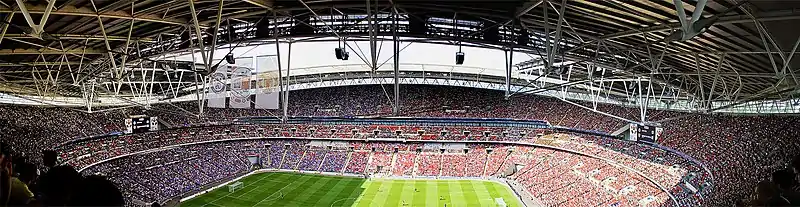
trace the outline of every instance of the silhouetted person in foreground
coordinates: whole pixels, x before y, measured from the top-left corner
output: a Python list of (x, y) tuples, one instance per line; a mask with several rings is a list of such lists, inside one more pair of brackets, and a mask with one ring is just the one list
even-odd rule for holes
[(772, 198), (781, 198), (790, 204), (788, 205), (796, 206), (800, 206), (800, 193), (799, 193), (791, 188), (795, 183), (795, 175), (791, 169), (782, 169), (784, 170), (779, 170), (772, 173), (772, 182), (774, 183), (777, 190), (777, 195)]
[(70, 200), (70, 206), (124, 206), (124, 198), (119, 188), (112, 182), (103, 176), (93, 175), (94, 176), (89, 176), (83, 179), (77, 190)]
[(42, 204), (49, 206), (61, 206), (68, 205), (71, 197), (81, 183), (81, 176), (72, 166), (55, 166), (49, 170), (46, 174), (42, 175), (40, 181), (40, 187), (43, 201)]

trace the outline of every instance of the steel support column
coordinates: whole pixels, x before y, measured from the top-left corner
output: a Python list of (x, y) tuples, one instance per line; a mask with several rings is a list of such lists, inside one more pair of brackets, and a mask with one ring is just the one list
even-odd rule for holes
[(5, 21), (3, 25), (1, 30), (0, 28), (0, 43), (2, 43), (2, 41), (6, 34), (8, 28), (10, 24), (7, 23), (10, 23), (14, 15), (14, 13), (10, 13), (6, 16)]
[(290, 89), (289, 91), (290, 79), (291, 58), (292, 54), (292, 41), (289, 41), (288, 46), (287, 62), (286, 75), (286, 89), (283, 94), (284, 95), (283, 102), (283, 119), (286, 120), (288, 116), (288, 104)]
[(393, 115), (398, 116), (400, 113), (400, 101), (399, 86), (400, 88), (399, 79), (399, 56), (400, 50), (398, 36), (397, 34), (398, 20), (397, 21), (399, 15), (395, 7), (394, 9), (394, 14), (392, 31), (393, 35), (393, 48), (394, 56), (393, 54), (394, 84), (394, 94)]
[(377, 43), (376, 41), (377, 31), (375, 16), (377, 16), (376, 13), (374, 17), (372, 13), (371, 2), (373, 0), (366, 0), (367, 11), (367, 15), (369, 35), (369, 43), (371, 55), (371, 59), (370, 66), (373, 71), (377, 70)]
[[(204, 83), (208, 82), (201, 77), (198, 77), (198, 75), (196, 67), (196, 59), (195, 55), (194, 48), (190, 47), (191, 52), (190, 52), (192, 59), (192, 64), (191, 66), (194, 71), (194, 78), (196, 86), (201, 84), (197, 81), (202, 81), (203, 88), (204, 90), (203, 90), (197, 89), (196, 92), (196, 99), (197, 97), (199, 111), (198, 118), (202, 116), (203, 116), (204, 112), (205, 94), (204, 89), (205, 90), (207, 90)], [(191, 32), (187, 31), (189, 36), (189, 45), (193, 45), (193, 42), (191, 36)], [(207, 75), (211, 75), (210, 73)], [(202, 95), (201, 97), (201, 93), (203, 93)]]
[[(101, 33), (104, 38), (104, 43), (109, 61), (112, 65), (112, 71), (113, 77), (117, 83), (115, 89), (114, 88), (115, 95), (118, 95), (121, 88), (122, 84), (118, 83), (122, 81), (122, 70), (124, 70), (125, 65), (121, 65), (122, 69), (118, 68), (118, 66), (114, 57), (112, 51), (109, 41), (107, 39), (107, 34), (101, 16), (96, 16), (100, 29)], [(93, 0), (90, 0), (92, 7), (95, 11), (99, 13)]]
[(212, 44), (210, 48), (208, 60), (209, 63), (212, 63), (214, 55), (214, 53), (216, 49), (217, 38), (219, 31), (219, 26), (221, 22), (223, 4), (223, 0), (219, 0), (218, 11), (215, 25), (214, 27), (212, 40), (211, 44)]
[(637, 87), (638, 93), (638, 102), (640, 110), (640, 119), (641, 123), (645, 123), (646, 121), (647, 106), (644, 99), (643, 100), (644, 97), (642, 93), (642, 89), (641, 78), (640, 76), (637, 81), (637, 83), (638, 89)]
[(203, 62), (207, 70), (211, 73), (215, 72), (214, 71), (211, 67), (210, 62), (210, 58), (207, 58), (207, 56), (205, 52), (204, 44), (202, 38), (203, 37), (198, 21), (197, 15), (194, 4), (194, 0), (188, 0), (191, 14), (198, 42), (200, 47), (200, 51)]
[(508, 51), (505, 51), (505, 57), (506, 55), (505, 61), (506, 65), (505, 72), (505, 94), (504, 96), (507, 101), (511, 95), (511, 73), (513, 65), (512, 66), (513, 54), (513, 46), (509, 46), (509, 47)]
[[(279, 99), (280, 103), (282, 103), (284, 108), (286, 107), (286, 103), (284, 100), (284, 96), (283, 94), (285, 93), (284, 88), (282, 72), (281, 61), (279, 36), (278, 31), (278, 27), (274, 25), (274, 38), (277, 58), (279, 87), (280, 92), (279, 95)], [(286, 122), (287, 118), (286, 113), (284, 113), (282, 117), (282, 122)], [(277, 14), (273, 9), (273, 19), (277, 19)], [(288, 88), (288, 83), (287, 85), (287, 90)]]

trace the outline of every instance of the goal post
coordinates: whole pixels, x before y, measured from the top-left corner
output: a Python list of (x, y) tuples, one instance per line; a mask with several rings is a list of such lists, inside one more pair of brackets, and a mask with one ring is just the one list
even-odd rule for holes
[(229, 183), (228, 188), (230, 193), (236, 192), (235, 191), (240, 189), (243, 188), (243, 183), (241, 182), (235, 182), (230, 184)]

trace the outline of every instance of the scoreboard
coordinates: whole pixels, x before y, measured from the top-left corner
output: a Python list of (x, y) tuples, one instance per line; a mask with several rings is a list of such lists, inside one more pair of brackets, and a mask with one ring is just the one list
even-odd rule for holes
[(661, 127), (650, 125), (632, 123), (629, 130), (630, 134), (630, 139), (634, 141), (639, 141), (651, 143), (656, 143), (664, 129)]
[(132, 116), (129, 118), (125, 119), (125, 124), (126, 128), (125, 133), (129, 134), (132, 133), (138, 133), (152, 131), (157, 131), (159, 127), (158, 126), (158, 117), (150, 117), (142, 115), (138, 115), (136, 116)]

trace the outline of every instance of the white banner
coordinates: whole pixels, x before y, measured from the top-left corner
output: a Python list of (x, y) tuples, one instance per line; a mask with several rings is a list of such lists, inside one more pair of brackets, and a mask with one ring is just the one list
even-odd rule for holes
[(158, 118), (156, 117), (150, 117), (150, 131), (157, 131), (159, 129), (158, 125), (159, 121), (158, 123)]
[(277, 56), (271, 55), (264, 56), (258, 56), (255, 58), (256, 74), (254, 78), (256, 81), (256, 85), (255, 108), (264, 109), (279, 109), (279, 100), (278, 75)]
[(261, 73), (256, 75), (256, 85), (257, 89), (255, 101), (255, 108), (264, 109), (279, 109), (279, 94), (277, 76), (277, 72), (273, 71), (271, 72), (267, 72)]
[(125, 124), (125, 128), (126, 126), (124, 133), (129, 134), (133, 132), (133, 127), (132, 120), (133, 119), (127, 118), (124, 120)]
[(630, 124), (629, 125), (629, 141), (637, 141), (638, 139), (638, 124), (632, 123)]
[(252, 70), (247, 67), (236, 67), (232, 69), (232, 73), (230, 79), (230, 86), (231, 90), (230, 95), (230, 108), (251, 108), (250, 89), (250, 82)]
[(219, 69), (209, 77), (209, 81), (207, 85), (206, 95), (207, 103), (207, 107), (214, 108), (226, 108), (226, 101), (227, 83), (227, 79), (226, 71), (222, 68), (226, 68), (224, 66), (220, 66), (220, 69)]

